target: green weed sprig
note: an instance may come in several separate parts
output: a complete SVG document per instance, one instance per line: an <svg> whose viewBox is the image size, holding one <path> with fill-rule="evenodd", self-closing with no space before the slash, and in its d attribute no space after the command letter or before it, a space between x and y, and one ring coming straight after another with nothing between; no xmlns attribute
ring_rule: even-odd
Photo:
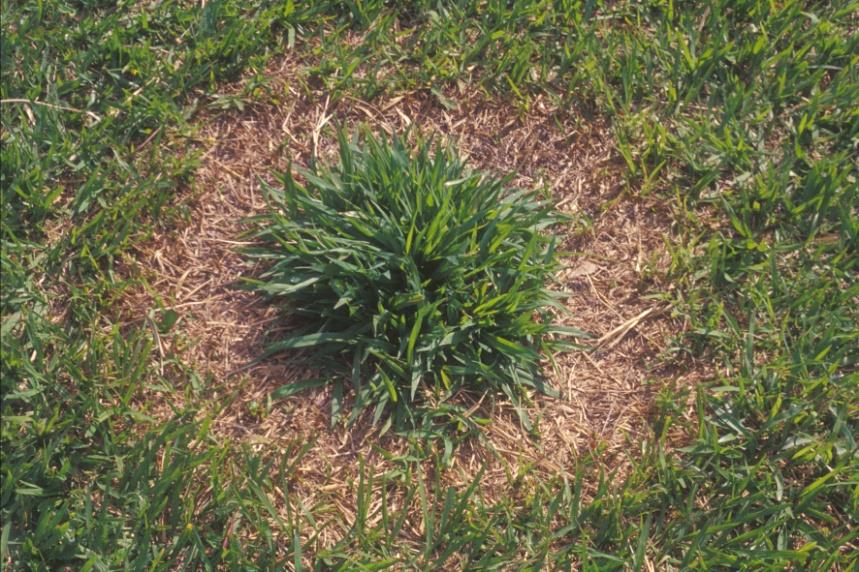
<svg viewBox="0 0 859 572"><path fill-rule="evenodd" d="M272 263L252 287L283 303L291 314L306 318L305 327L270 345L268 354L313 347L315 357L334 355L346 368L356 395L354 414L371 405L377 421L389 405L399 421L415 421L414 412L430 397L441 401L461 390L501 390L516 404L525 389L551 392L540 371L541 352L558 348L554 333L581 333L554 326L548 309L559 304L545 285L556 270L555 241L544 231L561 220L534 192L508 189L507 181L468 171L456 154L424 142L411 155L400 138L389 142L367 135L361 145L350 144L341 133L339 166L299 171L306 183L298 183L289 172L282 177L282 189L268 188L273 211L257 219L256 237L265 245L250 253Z"/></svg>

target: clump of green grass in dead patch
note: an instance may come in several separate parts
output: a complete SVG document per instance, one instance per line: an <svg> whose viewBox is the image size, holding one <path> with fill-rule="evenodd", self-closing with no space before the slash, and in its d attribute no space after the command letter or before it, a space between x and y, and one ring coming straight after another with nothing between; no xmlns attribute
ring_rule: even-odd
<svg viewBox="0 0 859 572"><path fill-rule="evenodd" d="M366 135L361 146L341 135L339 165L300 171L304 185L285 173L280 189L268 188L272 211L256 219L256 236L265 245L250 252L272 264L251 286L281 302L290 314L307 319L304 327L269 345L268 354L313 347L315 356L343 366L350 374L333 378L337 397L342 395L343 378L350 379L355 395L353 418L366 407L373 407L376 422L390 409L398 427L426 419L431 403L442 402L463 389L479 393L499 390L517 404L526 391L552 392L540 372L541 356L559 348L555 334L579 334L553 325L549 309L560 305L545 285L556 270L555 242L546 231L562 219L536 193L508 188L508 181L469 171L455 153L422 141L412 154L398 138L390 142ZM335 414L341 404L334 399Z"/></svg>

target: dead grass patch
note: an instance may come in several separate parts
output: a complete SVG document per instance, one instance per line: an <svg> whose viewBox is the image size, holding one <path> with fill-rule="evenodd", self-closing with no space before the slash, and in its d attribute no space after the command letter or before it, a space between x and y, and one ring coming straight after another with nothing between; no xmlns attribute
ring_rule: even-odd
<svg viewBox="0 0 859 572"><path fill-rule="evenodd" d="M447 94L459 106L448 110L431 93L411 92L367 103L347 96L335 102L326 93L306 87L299 61L286 59L270 66L268 73L279 103L254 101L242 111L205 111L199 116L197 144L202 154L195 185L182 199L188 208L187 224L161 233L139 248L134 267L145 276L149 286L126 297L123 314L140 319L157 301L182 315L177 328L186 345L161 351L179 351L182 360L216 381L213 402L226 403L213 425L216 434L260 448L284 448L299 439L313 442L299 464L295 490L306 507L329 503L346 518L353 513L360 458L377 472L391 466L373 445L379 445L394 455L407 449L405 440L387 436L380 442L368 423L330 428L329 390L314 390L280 401L266 414L255 413L274 390L307 374L286 361L274 359L247 367L262 351L265 337L279 324L277 312L253 294L231 287L249 269L236 249L242 246L243 219L265 209L258 183L292 162L306 165L314 155L331 156L336 150L331 125L353 126L361 121L392 134L412 125L454 143L475 167L503 174L514 172L517 186L548 188L560 209L576 217L564 244L571 253L557 287L571 293L566 302L572 314L561 321L596 334L598 350L558 355L553 380L564 393L564 399L535 398L530 410L542 437L530 439L503 401L485 400L485 415L494 419L484 433L490 446L472 442L458 450L444 479L453 483L468 483L485 464L482 488L488 498L509 495L511 483L523 467L531 467L530 476L565 474L579 455L598 451L607 468L620 471L646 435L656 393L667 386L690 386L705 373L707 364L686 364L682 372L659 359L669 340L685 328L667 307L646 297L667 264L664 242L672 240L671 218L659 201L623 196L622 164L612 150L611 133L604 121L581 117L572 110L557 109L538 96L527 111L479 92ZM332 538L319 537L323 546L337 540ZM226 90L238 95L240 84Z"/></svg>

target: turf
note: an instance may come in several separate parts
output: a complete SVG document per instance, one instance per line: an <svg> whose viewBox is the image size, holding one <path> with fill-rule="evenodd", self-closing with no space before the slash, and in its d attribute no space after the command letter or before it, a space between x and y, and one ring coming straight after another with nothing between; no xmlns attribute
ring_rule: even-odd
<svg viewBox="0 0 859 572"><path fill-rule="evenodd" d="M421 2L409 4L370 2L167 2L156 4L85 2L4 3L2 9L2 414L1 559L6 569L136 569L413 568L618 569L849 569L857 563L859 360L857 163L859 71L858 5L848 2L727 2ZM158 335L173 329L178 316L160 315L130 324L117 319L115 302L135 281L116 270L155 230L180 224L182 211L171 199L194 175L193 121L201 106L245 106L245 98L222 97L219 86L246 73L250 100L266 60L287 50L306 58L313 75L336 98L422 90L451 106L450 90L488 90L526 109L540 95L610 122L626 176L622 202L658 196L684 239L668 247L671 263L654 295L690 324L666 351L681 368L687 355L706 356L716 364L714 379L697 387L697 422L679 451L668 446L667 433L683 420L670 394L651 420L652 433L623 479L604 473L598 457L581 456L570 480L558 475L494 501L483 496L479 485L452 489L425 466L444 468L438 453L420 447L397 461L403 469L378 475L368 469L354 488L355 515L339 514L335 503L304 506L289 493L302 447L267 452L218 440L193 406L177 406L169 423L155 421L153 394L175 393L175 403L200 403L217 380L205 380L178 361L156 368ZM335 530L340 542L321 550L317 541L323 530ZM387 509L386 494L410 500Z"/></svg>

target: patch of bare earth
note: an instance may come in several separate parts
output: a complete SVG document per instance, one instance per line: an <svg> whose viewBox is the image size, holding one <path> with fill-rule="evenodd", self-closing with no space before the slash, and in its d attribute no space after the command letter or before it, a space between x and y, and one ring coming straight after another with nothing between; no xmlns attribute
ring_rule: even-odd
<svg viewBox="0 0 859 572"><path fill-rule="evenodd" d="M690 367L680 371L661 365L660 358L670 339L685 328L664 304L647 298L646 293L667 288L655 283L667 263L665 243L672 237L670 215L655 202L622 196L622 167L613 151L606 124L551 105L538 97L527 111L480 93L447 93L458 106L449 110L427 93L405 93L367 103L346 97L334 103L325 92L307 88L300 65L287 59L269 68L274 101L248 103L243 111L207 111L200 116L198 145L203 155L194 188L183 198L189 210L186 223L141 247L135 265L150 285L127 298L125 313L140 316L156 307L175 309L181 317L162 352L178 351L181 359L212 379L220 406L213 430L225 439L248 443L260 450L285 450L297 441L313 443L298 463L290 494L299 498L305 507L330 507L348 522L355 514L360 458L377 473L393 466L373 446L380 443L376 430L363 421L352 427L331 426L329 389L313 390L275 402L267 413L265 403L274 390L307 375L287 361L274 359L248 367L263 351L266 337L281 323L279 313L254 294L233 288L241 276L254 272L237 251L243 244L244 219L265 209L259 183L293 163L306 165L316 153L324 158L334 155L333 125L351 126L364 121L373 129L395 133L412 126L441 136L469 156L472 167L501 174L517 173L515 184L527 188L548 187L559 209L574 216L564 245L570 252L556 288L571 293L565 303L572 312L560 321L593 333L598 350L558 355L551 376L564 395L560 400L534 395L530 413L541 438L530 438L503 400L485 399L483 415L494 420L485 430L487 445L475 441L459 449L442 479L453 484L469 482L485 464L481 493L488 499L506 497L521 467L530 467L529 479L569 473L576 457L596 451L607 468L620 470L649 433L648 420L653 411L655 393L667 387L691 386L702 367ZM418 515L403 528L403 541L420 539L422 521ZM386 435L380 445L393 453L407 451L406 441ZM332 526L319 533L319 546L330 546L343 532ZM404 500L392 497L387 500L393 505Z"/></svg>

